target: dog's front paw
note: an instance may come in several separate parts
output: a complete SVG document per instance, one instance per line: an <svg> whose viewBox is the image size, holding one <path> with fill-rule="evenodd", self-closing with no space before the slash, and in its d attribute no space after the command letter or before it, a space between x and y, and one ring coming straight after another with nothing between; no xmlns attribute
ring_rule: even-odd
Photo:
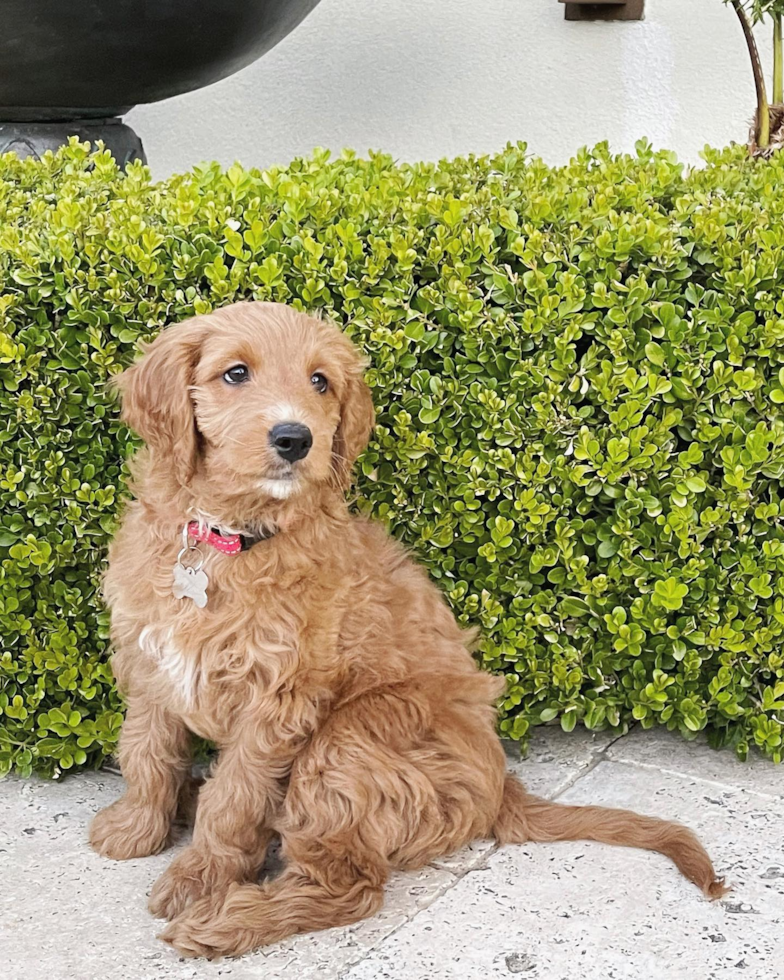
<svg viewBox="0 0 784 980"><path fill-rule="evenodd" d="M233 895L241 899L244 892L253 889L254 893L259 890L254 886L241 886L235 885L230 887L224 900L216 900L214 896L207 897L195 902L168 925L159 938L171 945L184 956L214 959L226 956L237 956L250 951L262 944L261 937L246 925L245 918L232 900Z"/></svg>
<svg viewBox="0 0 784 980"><path fill-rule="evenodd" d="M123 797L97 814L93 820L89 833L90 844L101 855L117 860L123 860L143 857L158 853L167 845L170 829L170 821L167 814L151 806L130 802L127 797Z"/></svg>
<svg viewBox="0 0 784 980"><path fill-rule="evenodd" d="M203 897L208 896L215 904L221 902L230 884L236 880L236 870L210 858L190 846L173 860L170 866L157 880L151 892L148 904L149 911L156 917L170 920L179 915L185 908Z"/></svg>
<svg viewBox="0 0 784 980"><path fill-rule="evenodd" d="M180 914L185 907L205 894L206 886L205 880L207 869L204 863L194 854L193 848L189 847L176 857L168 868L156 881L150 894L148 905L149 910L155 917L171 919Z"/></svg>

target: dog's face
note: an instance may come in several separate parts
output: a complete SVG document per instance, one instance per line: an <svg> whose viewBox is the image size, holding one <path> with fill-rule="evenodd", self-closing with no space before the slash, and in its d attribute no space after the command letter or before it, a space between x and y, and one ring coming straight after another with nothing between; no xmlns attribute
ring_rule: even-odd
<svg viewBox="0 0 784 980"><path fill-rule="evenodd" d="M345 486L355 457L363 450L373 424L372 398L362 378L362 363L354 348L335 325L311 318L279 303L241 303L166 329L122 379L124 420L149 444L158 463L170 464L182 485L187 485L198 468L229 490L285 500L325 481Z"/></svg>

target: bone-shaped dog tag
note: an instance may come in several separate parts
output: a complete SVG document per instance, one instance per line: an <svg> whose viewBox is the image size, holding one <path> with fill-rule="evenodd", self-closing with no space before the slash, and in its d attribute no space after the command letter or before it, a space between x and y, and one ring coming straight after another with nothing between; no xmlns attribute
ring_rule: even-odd
<svg viewBox="0 0 784 980"><path fill-rule="evenodd" d="M207 597L206 590L210 580L204 571L199 568L186 567L179 560L174 567L172 591L173 596L178 599L187 598L192 600L197 607L202 608L207 605Z"/></svg>

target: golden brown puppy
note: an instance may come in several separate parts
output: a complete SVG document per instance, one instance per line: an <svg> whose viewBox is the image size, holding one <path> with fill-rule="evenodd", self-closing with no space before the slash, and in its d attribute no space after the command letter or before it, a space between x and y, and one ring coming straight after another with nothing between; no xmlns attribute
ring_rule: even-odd
<svg viewBox="0 0 784 980"><path fill-rule="evenodd" d="M603 808L558 806L529 795L505 770L505 757L494 729L494 703L504 684L477 669L462 633L437 589L381 527L348 514L343 491L373 425L373 407L358 355L337 327L276 304L237 304L167 329L122 380L125 419L147 442L134 461L136 497L111 548L105 591L112 613L115 673L129 703L119 751L128 792L93 820L90 841L101 854L120 859L157 853L168 844L174 817L194 791L189 778L191 732L217 742L221 754L199 796L192 844L176 857L151 891L151 912L172 920L163 936L185 955L234 955L299 932L347 924L378 910L390 869L417 868L480 837L494 836L503 843L584 838L662 851L711 898L724 893L706 853L691 831L672 823ZM280 833L287 865L280 877L260 885L255 882L272 833Z"/></svg>

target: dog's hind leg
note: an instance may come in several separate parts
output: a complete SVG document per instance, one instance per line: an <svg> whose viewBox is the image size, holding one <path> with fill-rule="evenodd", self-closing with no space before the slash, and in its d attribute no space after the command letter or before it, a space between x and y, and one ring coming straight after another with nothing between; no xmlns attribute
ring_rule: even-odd
<svg viewBox="0 0 784 980"><path fill-rule="evenodd" d="M279 941L294 934L350 924L374 914L382 906L385 872L377 868L365 871L347 859L319 868L318 879L307 869L292 864L277 878L261 885L232 885L219 909L207 898L192 904L167 927L162 937L184 955L214 957L238 955L258 947Z"/></svg>

